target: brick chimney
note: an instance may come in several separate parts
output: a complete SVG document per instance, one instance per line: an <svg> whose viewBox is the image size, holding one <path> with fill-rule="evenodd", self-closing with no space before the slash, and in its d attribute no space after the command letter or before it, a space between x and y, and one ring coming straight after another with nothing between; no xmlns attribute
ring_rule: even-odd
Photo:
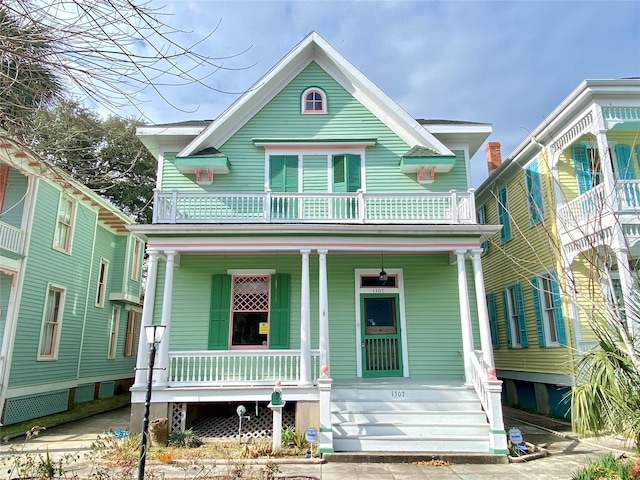
<svg viewBox="0 0 640 480"><path fill-rule="evenodd" d="M500 166L502 162L500 148L501 146L499 142L488 142L485 148L487 162L488 166L488 170L489 174L490 174Z"/></svg>

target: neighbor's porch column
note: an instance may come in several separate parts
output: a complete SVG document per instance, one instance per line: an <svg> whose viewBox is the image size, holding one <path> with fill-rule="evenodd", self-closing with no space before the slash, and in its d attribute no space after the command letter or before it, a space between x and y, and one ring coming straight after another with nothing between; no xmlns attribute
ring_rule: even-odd
<svg viewBox="0 0 640 480"><path fill-rule="evenodd" d="M162 309L161 324L166 327L163 338L158 347L157 382L157 386L166 386L168 382L169 356L170 330L172 302L173 283L174 267L177 253L174 251L166 251L166 267Z"/></svg>
<svg viewBox="0 0 640 480"><path fill-rule="evenodd" d="M137 359L137 365L134 386L145 387L147 379L146 369L148 368L148 362L149 346L146 340L145 331L144 327L152 325L154 309L157 277L157 269L158 251L151 251L147 253L149 257L147 282L142 315L141 325L138 333L139 337Z"/></svg>
<svg viewBox="0 0 640 480"><path fill-rule="evenodd" d="M329 351L329 335L328 312L328 294L327 271L326 262L327 250L318 250L319 258L319 338L320 360L320 365L329 367L330 358Z"/></svg>
<svg viewBox="0 0 640 480"><path fill-rule="evenodd" d="M300 337L300 350L301 354L300 365L300 385L308 385L312 384L310 362L311 358L310 351L310 290L309 267L309 258L310 250L301 250L302 259L301 280L301 314Z"/></svg>
<svg viewBox="0 0 640 480"><path fill-rule="evenodd" d="M474 276L475 290L476 296L481 344L483 359L487 367L494 367L493 348L486 297L481 260L482 249L471 249Z"/></svg>
<svg viewBox="0 0 640 480"><path fill-rule="evenodd" d="M473 342L471 324L471 320L469 303L465 260L466 250L455 250L454 253L456 256L458 275L459 300L460 308L463 354L465 374L465 381L466 385L472 385L471 376L471 365L468 356L473 350Z"/></svg>

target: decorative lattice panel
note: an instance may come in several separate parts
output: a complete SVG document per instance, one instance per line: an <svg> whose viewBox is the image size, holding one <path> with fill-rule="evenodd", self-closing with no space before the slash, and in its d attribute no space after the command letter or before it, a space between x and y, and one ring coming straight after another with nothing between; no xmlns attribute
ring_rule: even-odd
<svg viewBox="0 0 640 480"><path fill-rule="evenodd" d="M6 402L3 424L7 425L68 410L68 406L69 390L62 390L39 395L33 395L8 399Z"/></svg>
<svg viewBox="0 0 640 480"><path fill-rule="evenodd" d="M236 312L248 312L269 311L269 292L270 276L235 276L233 286L233 310Z"/></svg>
<svg viewBox="0 0 640 480"><path fill-rule="evenodd" d="M108 398L114 396L115 385L115 381L108 381L104 382L101 382L99 388L98 398Z"/></svg>
<svg viewBox="0 0 640 480"><path fill-rule="evenodd" d="M81 403L91 401L94 399L95 384L90 384L80 385L76 388L75 399L75 403Z"/></svg>
<svg viewBox="0 0 640 480"><path fill-rule="evenodd" d="M238 438L239 432L239 420L236 414L226 418L221 417L204 419L191 426L192 430L206 440L233 438ZM251 414L249 419L243 419L242 426L242 433L241 438L245 439L254 438L270 438L273 433L273 415L272 411L262 406L259 410L259 416L255 416L255 412L250 409L247 413ZM295 411L283 410L283 427L295 425Z"/></svg>
<svg viewBox="0 0 640 480"><path fill-rule="evenodd" d="M185 429L186 419L186 404L182 403L172 403L172 410L171 421L169 427L169 432L177 431L181 431Z"/></svg>

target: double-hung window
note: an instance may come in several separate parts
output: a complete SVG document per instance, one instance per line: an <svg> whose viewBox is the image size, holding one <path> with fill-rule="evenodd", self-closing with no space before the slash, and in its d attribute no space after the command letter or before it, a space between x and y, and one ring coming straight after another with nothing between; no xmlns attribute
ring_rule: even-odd
<svg viewBox="0 0 640 480"><path fill-rule="evenodd" d="M56 226L54 240L54 248L68 253L70 249L72 235L75 204L71 197L63 194L60 200L57 215Z"/></svg>
<svg viewBox="0 0 640 480"><path fill-rule="evenodd" d="M498 193L497 204L498 218L501 225L502 223L502 228L500 232L501 241L505 242L511 239L511 227L507 193L506 187L502 187Z"/></svg>
<svg viewBox="0 0 640 480"><path fill-rule="evenodd" d="M133 242L132 267L131 270L131 280L137 281L139 276L140 262L142 246L142 242L138 239L134 237Z"/></svg>
<svg viewBox="0 0 640 480"><path fill-rule="evenodd" d="M39 351L39 359L57 359L58 347L64 307L64 299L65 289L49 285L45 301L43 319L41 329Z"/></svg>
<svg viewBox="0 0 640 480"><path fill-rule="evenodd" d="M109 263L105 259L101 259L97 282L96 299L95 303L96 307L103 307L106 291L107 286L108 270Z"/></svg>
<svg viewBox="0 0 640 480"><path fill-rule="evenodd" d="M124 356L131 356L135 354L136 348L136 335L138 330L139 324L139 312L134 310L128 310L127 326L125 343Z"/></svg>
<svg viewBox="0 0 640 480"><path fill-rule="evenodd" d="M519 283L515 283L506 287L503 292L504 315L507 338L507 344L509 348L528 347L528 339L523 297L522 288Z"/></svg>
<svg viewBox="0 0 640 480"><path fill-rule="evenodd" d="M486 294L487 307L489 319L489 323L492 343L493 348L499 348L499 341L497 323L497 317L495 301L495 295L490 292Z"/></svg>
<svg viewBox="0 0 640 480"><path fill-rule="evenodd" d="M539 346L553 346L566 345L566 336L562 308L562 302L556 272L540 274L532 279L532 289L536 319L538 342Z"/></svg>
<svg viewBox="0 0 640 480"><path fill-rule="evenodd" d="M525 174L529 215L531 225L535 225L541 222L544 218L544 203L541 179L539 171L539 167L538 160L536 159L525 167Z"/></svg>
<svg viewBox="0 0 640 480"><path fill-rule="evenodd" d="M109 340L108 355L108 359L115 359L116 357L117 340L118 334L121 307L118 305L114 305L113 307L111 320L110 325Z"/></svg>

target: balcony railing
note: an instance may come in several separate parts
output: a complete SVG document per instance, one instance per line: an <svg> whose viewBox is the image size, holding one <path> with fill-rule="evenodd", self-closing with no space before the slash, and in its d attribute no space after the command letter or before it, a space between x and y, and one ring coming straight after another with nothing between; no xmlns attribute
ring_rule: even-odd
<svg viewBox="0 0 640 480"><path fill-rule="evenodd" d="M367 223L464 224L475 223L475 204L473 192L422 193L388 194L359 192L355 193L324 193L320 194L267 192L238 194L214 193L205 194L174 191L170 193L155 192L154 223Z"/></svg>
<svg viewBox="0 0 640 480"><path fill-rule="evenodd" d="M566 231L585 227L589 224L600 220L607 214L613 212L613 203L612 199L607 198L604 184L600 184L569 202L559 207L558 216L560 228ZM615 187L618 207L616 213L640 213L640 180L617 180Z"/></svg>
<svg viewBox="0 0 640 480"><path fill-rule="evenodd" d="M170 387L187 386L220 386L243 385L273 385L278 379L284 384L297 384L300 380L300 362L301 354L300 350L231 350L221 351L211 350L209 351L178 351L169 353L169 367L168 382ZM312 378L317 379L320 373L319 366L319 350L311 350L311 370Z"/></svg>
<svg viewBox="0 0 640 480"><path fill-rule="evenodd" d="M22 254L23 238L23 231L6 223L0 222L0 248L9 251L19 254Z"/></svg>

